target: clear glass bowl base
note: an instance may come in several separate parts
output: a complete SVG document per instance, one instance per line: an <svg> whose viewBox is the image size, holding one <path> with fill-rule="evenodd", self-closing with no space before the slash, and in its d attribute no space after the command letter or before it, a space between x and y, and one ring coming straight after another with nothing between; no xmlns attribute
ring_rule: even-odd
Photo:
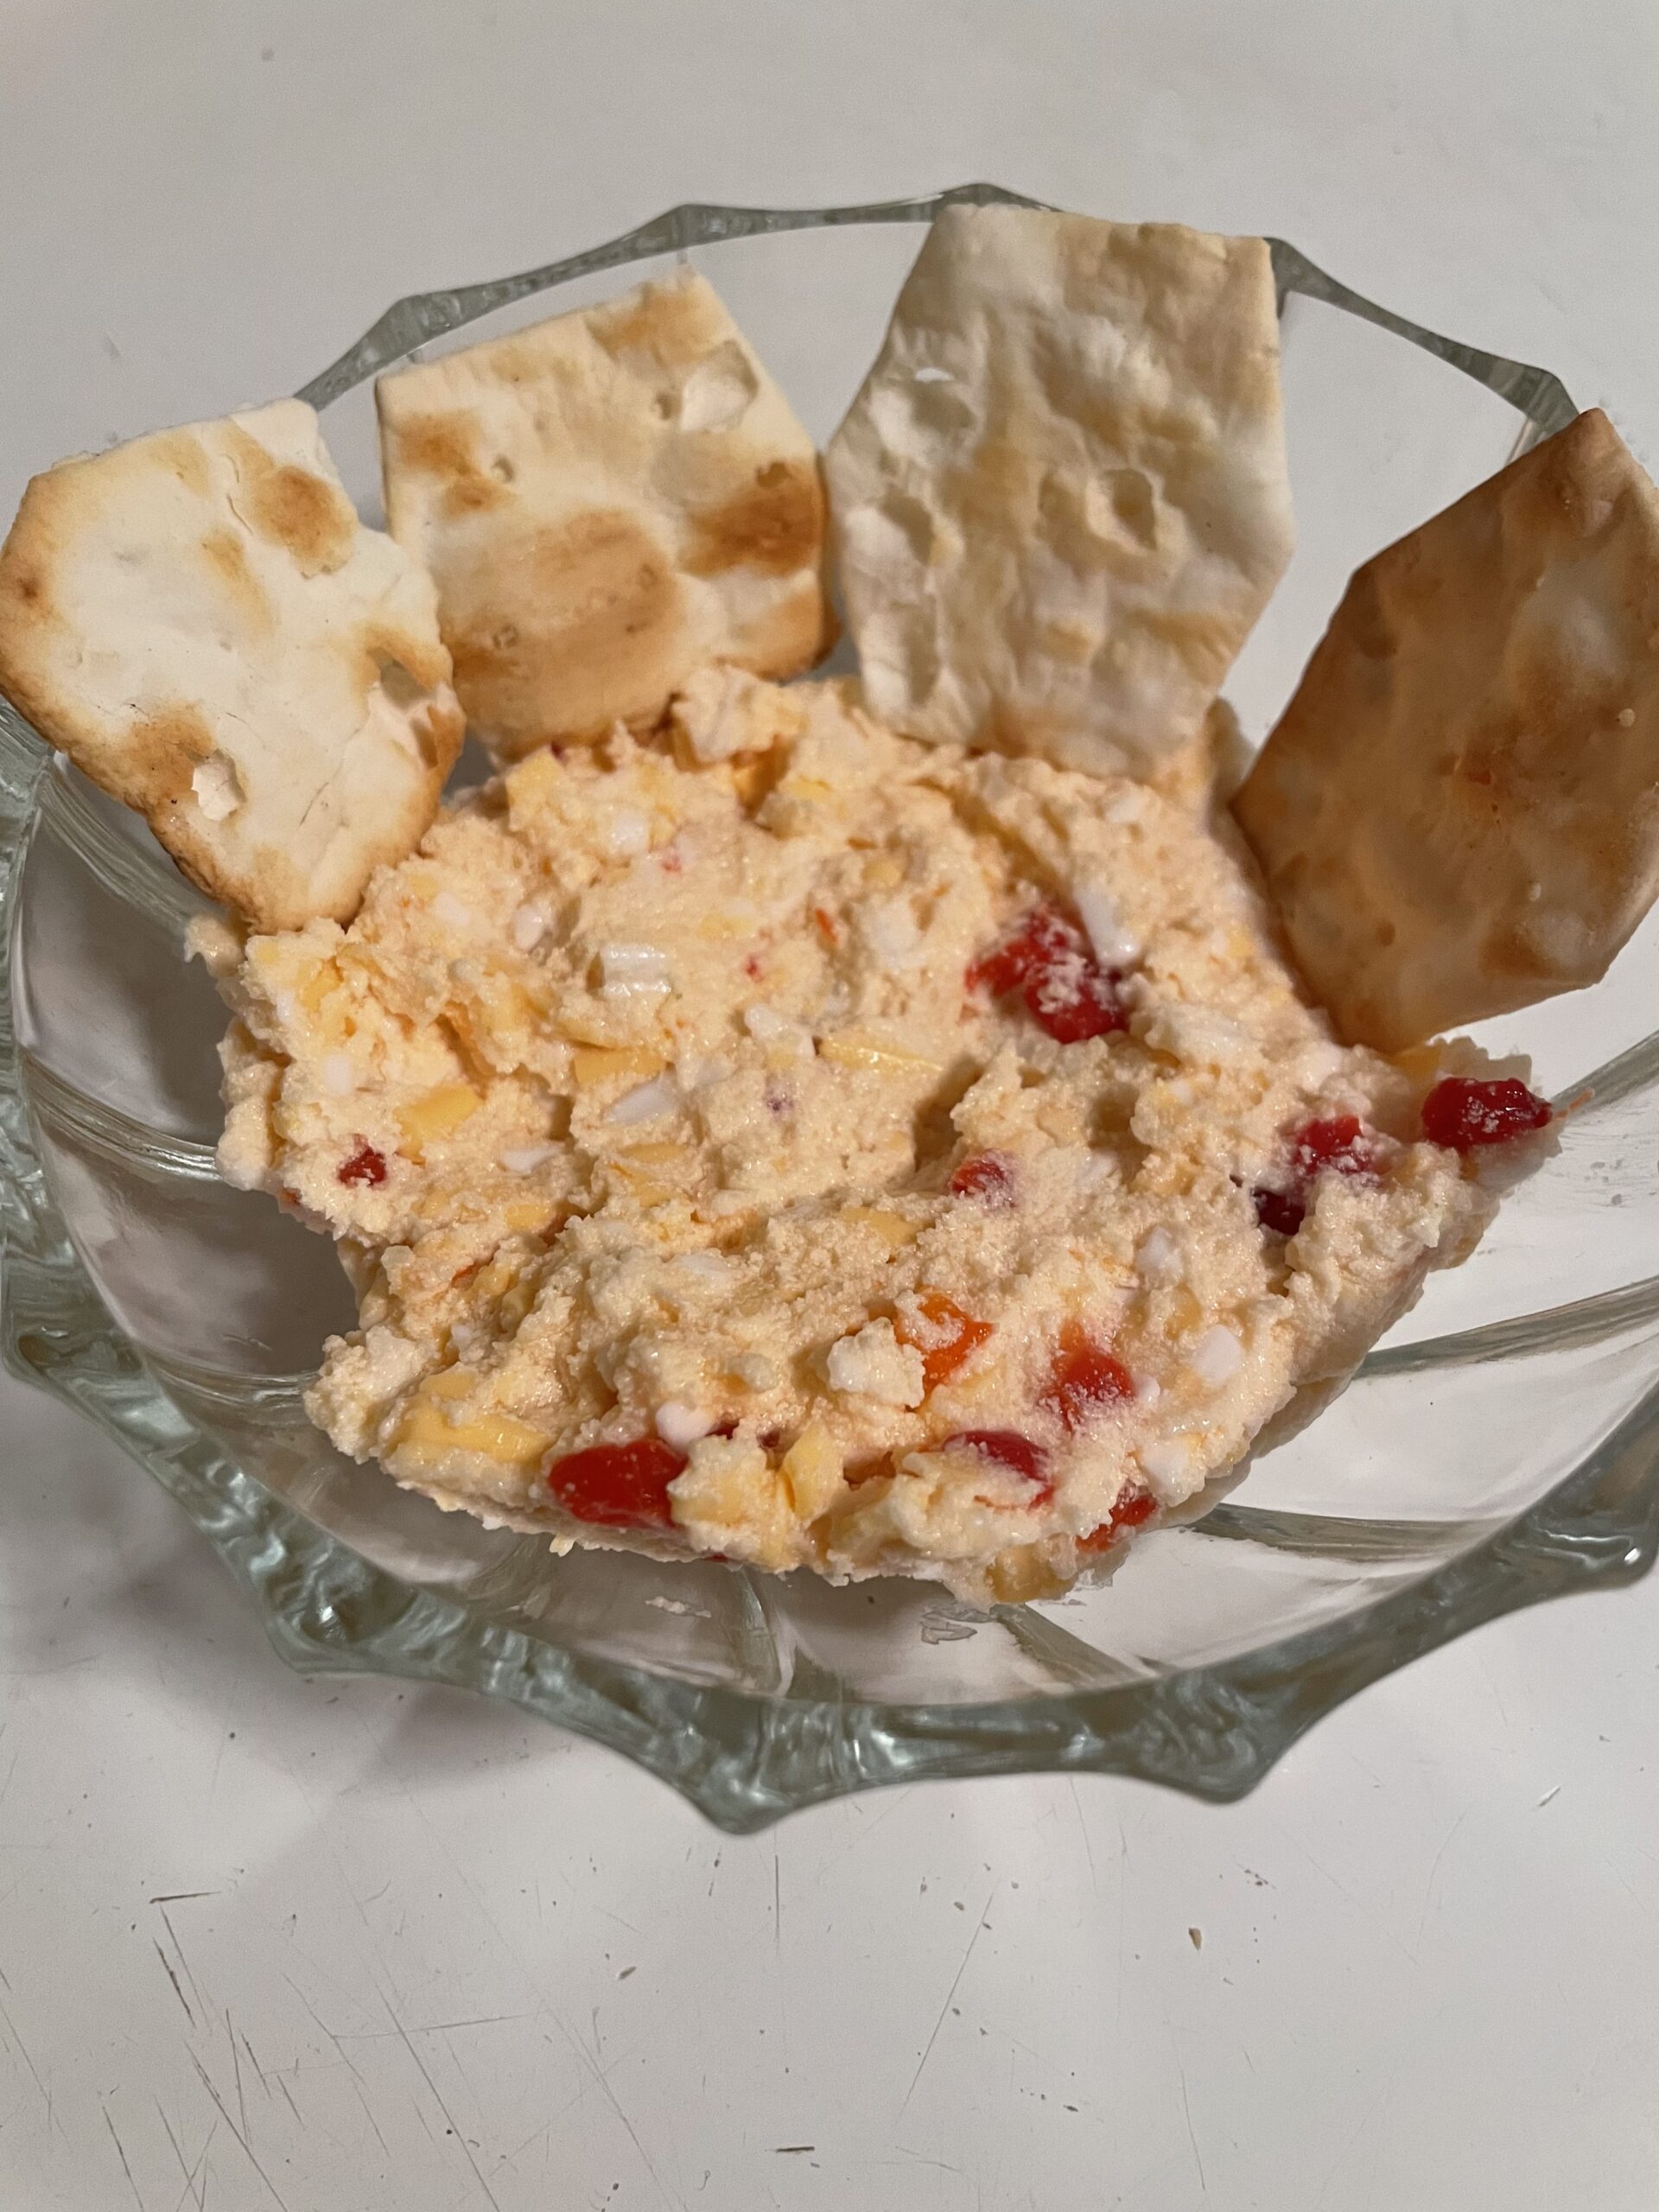
<svg viewBox="0 0 1659 2212"><path fill-rule="evenodd" d="M537 1541L481 1529L342 1459L305 1421L299 1394L325 1335L351 1321L348 1293L326 1243L213 1173L220 1007L205 974L181 959L181 929L200 904L137 824L86 784L0 701L0 885L6 962L0 1093L5 1357L12 1370L81 1408L164 1484L245 1580L283 1655L302 1669L365 1669L438 1680L509 1699L632 1757L734 1831L836 1794L900 1779L1056 1768L1131 1773L1217 1799L1248 1790L1307 1726L1360 1687L1482 1619L1559 1592L1628 1580L1653 1560L1659 1511L1659 1037L1650 1036L1659 929L1649 925L1603 986L1491 1027L1483 1042L1531 1051L1550 1089L1590 1101L1568 1122L1560 1157L1514 1197L1473 1262L1442 1278L1317 1424L1260 1459L1197 1520L1141 1539L1110 1582L1053 1604L972 1613L932 1586L896 1582L842 1591L711 1563L672 1567L608 1553L554 1560ZM1228 688L1249 733L1266 731L1355 564L1574 412L1554 377L1436 337L1363 301L1276 243L1299 553ZM683 207L585 256L498 283L401 302L306 390L365 516L379 518L369 379L382 367L588 301L683 258L707 271L820 439L834 427L870 359L923 225L946 199L1014 199L980 185L929 201L813 212Z"/></svg>

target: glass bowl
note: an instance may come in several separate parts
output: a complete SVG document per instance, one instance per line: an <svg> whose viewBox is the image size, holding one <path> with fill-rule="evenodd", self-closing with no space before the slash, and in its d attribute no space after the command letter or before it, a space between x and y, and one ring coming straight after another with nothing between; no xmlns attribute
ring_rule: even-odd
<svg viewBox="0 0 1659 2212"><path fill-rule="evenodd" d="M1532 1051L1548 1089L1589 1101L1566 1126L1560 1156L1515 1196L1472 1262L1442 1277L1317 1423L1255 1461L1198 1519L1145 1535L1109 1582L1055 1602L975 1614L932 1586L897 1582L839 1590L714 1563L668 1566L613 1553L550 1559L544 1544L452 1516L338 1455L305 1420L299 1395L324 1336L352 1316L328 1244L214 1175L220 1006L203 971L181 959L181 930L200 903L132 817L105 800L0 702L7 1003L0 1044L0 1198L5 1209L4 1351L12 1370L80 1407L168 1488L245 1581L283 1655L301 1669L366 1669L443 1681L509 1699L636 1758L734 1831L836 1794L898 1779L1060 1768L1135 1774L1216 1799L1246 1791L1310 1723L1364 1684L1483 1619L1562 1591L1626 1581L1652 1560L1659 1497L1659 1036L1649 1036L1659 931L1649 926L1599 988L1488 1027L1484 1043ZM1249 732L1265 731L1356 563L1572 416L1573 403L1553 376L1437 337L1359 297L1275 241L1299 553L1229 687ZM1017 198L979 185L920 202L803 212L685 207L584 255L515 278L402 301L306 390L365 515L379 517L369 379L384 365L592 299L681 258L706 270L820 440L830 432L872 356L923 225L947 200Z"/></svg>

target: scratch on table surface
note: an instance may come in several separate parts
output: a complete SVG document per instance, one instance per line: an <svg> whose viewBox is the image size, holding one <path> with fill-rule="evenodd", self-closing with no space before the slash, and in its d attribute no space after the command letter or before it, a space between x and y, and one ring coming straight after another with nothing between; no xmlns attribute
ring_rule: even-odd
<svg viewBox="0 0 1659 2212"><path fill-rule="evenodd" d="M842 1845L822 1863L815 1878L815 1886L822 1886L828 1875L841 1860L862 1846L886 1821L902 1809L909 1801L911 1793L908 1788L901 1786L884 1790L882 1794L890 1801L874 1815L866 1814L850 1841ZM861 1807L867 1801L855 1798L842 1801L849 1808Z"/></svg>
<svg viewBox="0 0 1659 2212"><path fill-rule="evenodd" d="M1338 2175L1385 2101L1393 2086L1392 2080L1378 2092L1332 2160L1326 2172L1315 2203L1314 2212L1323 2212Z"/></svg>
<svg viewBox="0 0 1659 2212"><path fill-rule="evenodd" d="M193 2029L195 2024L194 2018L175 1970L158 1941L152 1938L154 1947L181 2006L184 2010Z"/></svg>
<svg viewBox="0 0 1659 2212"><path fill-rule="evenodd" d="M1436 1881L1443 1861L1453 1840L1468 1817L1469 1808L1465 1808L1458 1816L1441 1844L1432 1864L1427 1880L1416 1939L1417 1947L1421 1948L1428 1912L1433 1899Z"/></svg>
<svg viewBox="0 0 1659 2212"><path fill-rule="evenodd" d="M553 2123L549 2120L527 2137L512 2152L501 2155L497 2163L497 2170L515 2165L518 2158L537 2141L545 2139L550 2134Z"/></svg>
<svg viewBox="0 0 1659 2212"><path fill-rule="evenodd" d="M158 1909L180 1962L202 2014L205 2018L210 2009L204 1999L200 1988L165 1906L162 1905Z"/></svg>
<svg viewBox="0 0 1659 2212"><path fill-rule="evenodd" d="M145 2212L142 2196L136 2183L127 2156L110 2113L107 2103L100 2102L100 2109L117 2151L124 2176L141 2212Z"/></svg>
<svg viewBox="0 0 1659 2212"><path fill-rule="evenodd" d="M1510 1719L1497 1680L1484 1652L1478 1651L1476 1656L1503 1724L1506 1730L1510 1725Z"/></svg>
<svg viewBox="0 0 1659 2212"><path fill-rule="evenodd" d="M459 1857L453 1851L432 1820L418 1793L412 1789L406 1777L394 1769L391 1778L420 1821L437 1851L466 1890L479 1914L494 1933L505 1957L517 1960L520 1948L499 1921Z"/></svg>
<svg viewBox="0 0 1659 2212"><path fill-rule="evenodd" d="M1092 1890L1096 1895L1099 1894L1097 1872L1091 1840L1084 1813L1075 1777L1068 1776L1067 1779L1090 1872Z"/></svg>
<svg viewBox="0 0 1659 2212"><path fill-rule="evenodd" d="M664 2205L672 2212L672 2205L654 2164L632 2122L593 2056L562 2015L555 2012L553 2020L577 2055L581 2063L610 2105L631 2139Z"/></svg>
<svg viewBox="0 0 1659 2212"><path fill-rule="evenodd" d="M270 2092L266 2070L258 2060L249 2038L245 2031L238 2031L239 2038L251 2065L266 2094L270 2097Z"/></svg>
<svg viewBox="0 0 1659 2212"><path fill-rule="evenodd" d="M389 2161L391 2156L389 2146L378 2126L377 2119L365 2094L364 2086L355 2069L351 2069L351 2075L353 2090Z"/></svg>
<svg viewBox="0 0 1659 2212"><path fill-rule="evenodd" d="M1120 1847L1116 1887L1117 1920L1116 1960L1117 1972L1115 1980L1115 2025L1121 2025L1126 1973L1127 1935L1127 1885L1132 1866L1127 1827L1121 1813L1117 1818Z"/></svg>
<svg viewBox="0 0 1659 2212"><path fill-rule="evenodd" d="M219 2114L243 2151L245 2155L281 2212L288 2212L286 2202L270 2178L248 2140L239 2133L217 2088L195 2053L192 2051L190 2055L193 2066Z"/></svg>
<svg viewBox="0 0 1659 2212"><path fill-rule="evenodd" d="M895 2144L894 2148L900 2155L918 2163L960 2176L963 2172L963 2169L932 2156L919 2152L901 2144Z"/></svg>
<svg viewBox="0 0 1659 2212"><path fill-rule="evenodd" d="M425 2082L429 2092L467 2163L480 2190L494 2212L500 2212L499 2203L477 2162L471 2145L460 2127L408 2031L404 2028L383 1991L381 1999L404 2045Z"/></svg>
<svg viewBox="0 0 1659 2212"><path fill-rule="evenodd" d="M777 1832L775 1827L771 1836L773 1864L773 1885L774 1949L777 1955L781 1956L781 1900L779 1851Z"/></svg>
<svg viewBox="0 0 1659 2212"><path fill-rule="evenodd" d="M1357 1913L1365 1915L1367 1909L1363 1898L1345 1884L1290 1829L1274 1823L1274 1838L1281 1846L1294 1850L1300 1857L1337 1891ZM1392 1927L1383 1929L1389 1940L1414 1966L1419 1962ZM1254 1878L1260 1886L1269 1886L1261 1876Z"/></svg>
<svg viewBox="0 0 1659 2212"><path fill-rule="evenodd" d="M237 2050L235 2032L227 2006L225 2014L226 2028L232 2060L235 2091L243 2138L247 2139L251 2134L245 2102L239 2055Z"/></svg>
<svg viewBox="0 0 1659 2212"><path fill-rule="evenodd" d="M217 2128L218 2120L210 2120L207 2134L194 2166L188 2164L166 2112L157 2098L156 2104L162 2126L185 2180L185 2195L194 2197L200 2212L205 2195L206 2182L199 2191L196 2186L196 2178L202 2167Z"/></svg>
<svg viewBox="0 0 1659 2212"><path fill-rule="evenodd" d="M211 1810L219 1776L230 1737L222 1732L210 1779L209 1787L205 1802L207 1808Z"/></svg>
<svg viewBox="0 0 1659 2212"><path fill-rule="evenodd" d="M986 1926L989 1910L1000 1887L998 1883L990 1891L967 1945L955 1976L946 1993L900 2108L901 2112L907 2107L925 2069L957 1989L960 1985L980 1936Z"/></svg>
<svg viewBox="0 0 1659 2212"><path fill-rule="evenodd" d="M1186 2077L1184 2066L1179 2066L1179 2075L1182 2102L1186 2127L1198 2176L1201 2195L1207 2195L1207 2184L1203 2161L1192 2118Z"/></svg>
<svg viewBox="0 0 1659 2212"><path fill-rule="evenodd" d="M0 2017L47 2108L48 2126L52 2119L53 2100L35 2066L31 2054L18 2031L9 2008L0 2002Z"/></svg>
<svg viewBox="0 0 1659 2212"><path fill-rule="evenodd" d="M339 2058L349 2066L350 2063L342 2048L342 2039L323 2022L307 1995L292 1977L284 1974L283 1979L299 1999L303 2007L319 2031L334 2047Z"/></svg>

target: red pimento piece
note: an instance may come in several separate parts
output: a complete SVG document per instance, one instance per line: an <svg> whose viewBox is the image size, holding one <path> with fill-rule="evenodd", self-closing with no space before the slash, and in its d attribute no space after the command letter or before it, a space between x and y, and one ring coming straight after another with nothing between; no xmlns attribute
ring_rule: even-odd
<svg viewBox="0 0 1659 2212"><path fill-rule="evenodd" d="M359 1141L356 1149L337 1169L337 1179L342 1185L378 1186L385 1184L388 1171L385 1158L379 1151L365 1141Z"/></svg>
<svg viewBox="0 0 1659 2212"><path fill-rule="evenodd" d="M1028 1012L1047 1034L1066 1045L1128 1028L1128 1015L1116 991L1117 974L1096 962L1077 927L1055 908L1046 906L1031 911L1003 941L968 969L965 980L969 990L983 988L998 997L1020 988Z"/></svg>
<svg viewBox="0 0 1659 2212"><path fill-rule="evenodd" d="M1078 934L1063 915L1051 906L1033 909L1016 925L1014 931L988 953L969 966L965 980L969 989L985 988L994 996L1001 996L1025 983L1034 973L1082 949Z"/></svg>
<svg viewBox="0 0 1659 2212"><path fill-rule="evenodd" d="M921 1351L925 1387L930 1392L955 1374L966 1363L971 1353L994 1333L993 1325L969 1316L952 1300L938 1292L925 1292L917 1301L929 1327L928 1340L907 1332L902 1317L894 1330L899 1341Z"/></svg>
<svg viewBox="0 0 1659 2212"><path fill-rule="evenodd" d="M1332 1172L1358 1180L1376 1180L1381 1171L1372 1140L1357 1116L1348 1115L1309 1121L1290 1140L1290 1163L1294 1181L1288 1191L1257 1185L1251 1193L1259 1225L1286 1238L1296 1234L1306 1217L1308 1189L1324 1172Z"/></svg>
<svg viewBox="0 0 1659 2212"><path fill-rule="evenodd" d="M1079 1554L1096 1554L1109 1549L1124 1531L1143 1525L1157 1510L1156 1499L1149 1493L1137 1489L1128 1489L1120 1494L1106 1521L1077 1541Z"/></svg>
<svg viewBox="0 0 1659 2212"><path fill-rule="evenodd" d="M1022 993L1028 1011L1046 1034L1064 1045L1128 1030L1128 1012L1117 993L1116 973L1103 969L1084 954L1029 977Z"/></svg>
<svg viewBox="0 0 1659 2212"><path fill-rule="evenodd" d="M939 1451L968 1452L1007 1466L1033 1484L1033 1495L1024 1502L1029 1510L1043 1504L1052 1496L1054 1485L1047 1475L1047 1454L1040 1446L1015 1432L971 1430L953 1433L937 1447Z"/></svg>
<svg viewBox="0 0 1659 2212"><path fill-rule="evenodd" d="M828 944L833 947L840 944L842 931L835 916L828 908L819 906L813 908L813 918L821 934Z"/></svg>
<svg viewBox="0 0 1659 2212"><path fill-rule="evenodd" d="M598 1445L553 1460L547 1471L547 1482L556 1500L575 1517L590 1523L621 1529L671 1528L674 1521L666 1488L687 1465L686 1457L658 1438L646 1436L625 1445Z"/></svg>
<svg viewBox="0 0 1659 2212"><path fill-rule="evenodd" d="M1135 1389L1129 1370L1078 1322L1065 1323L1040 1401L1057 1414L1068 1433L1087 1426L1102 1409L1134 1397Z"/></svg>
<svg viewBox="0 0 1659 2212"><path fill-rule="evenodd" d="M1546 1127L1554 1117L1549 1105L1515 1077L1484 1080L1453 1077L1442 1079L1427 1096L1421 1111L1422 1129L1429 1141L1459 1153L1505 1141Z"/></svg>
<svg viewBox="0 0 1659 2212"><path fill-rule="evenodd" d="M993 1210L1007 1210L1015 1204L1012 1160L1006 1154L994 1152L971 1156L962 1161L951 1177L949 1187L952 1195L974 1199Z"/></svg>
<svg viewBox="0 0 1659 2212"><path fill-rule="evenodd" d="M1351 1177L1374 1177L1377 1171L1375 1153L1357 1116L1350 1115L1309 1122L1292 1140L1292 1163L1297 1175L1308 1181L1327 1169Z"/></svg>
<svg viewBox="0 0 1659 2212"><path fill-rule="evenodd" d="M1301 1197L1293 1192L1281 1192L1258 1185L1251 1191L1258 1224L1279 1236L1288 1238L1298 1232L1306 1217L1306 1205Z"/></svg>

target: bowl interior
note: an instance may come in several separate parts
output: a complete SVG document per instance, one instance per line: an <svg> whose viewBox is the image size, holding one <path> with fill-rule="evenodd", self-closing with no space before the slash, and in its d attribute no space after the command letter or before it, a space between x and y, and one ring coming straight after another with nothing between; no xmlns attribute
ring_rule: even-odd
<svg viewBox="0 0 1659 2212"><path fill-rule="evenodd" d="M1466 1557L1593 1459L1652 1389L1659 1299L1647 1277L1659 1252L1659 1052L1642 1052L1659 975L1659 917L1598 988L1486 1027L1483 1042L1534 1052L1545 1085L1558 1091L1626 1055L1567 1132L1561 1157L1516 1197L1471 1265L1432 1281L1423 1301L1318 1424L1259 1458L1205 1520L1142 1539L1110 1583L1048 1605L973 1614L932 1586L899 1583L850 1589L595 1553L554 1562L537 1541L485 1531L342 1459L304 1420L298 1392L327 1333L351 1324L351 1301L327 1243L213 1173L221 1007L204 973L181 958L181 927L200 904L139 826L60 760L41 779L11 918L13 999L31 1144L77 1260L118 1331L200 1433L297 1511L400 1582L444 1593L476 1618L562 1652L761 1699L936 1708L1044 1701L1184 1675L1351 1619ZM1488 474L1554 421L1566 397L1458 370L1439 352L1296 279L1300 257L1281 249L1286 398L1300 549L1228 689L1252 739L1269 728L1356 563ZM874 354L922 225L887 219L761 232L632 257L545 286L427 342L426 356L602 296L688 257L711 278L819 440L834 428ZM365 514L380 518L371 391L361 381L327 406L324 430Z"/></svg>

